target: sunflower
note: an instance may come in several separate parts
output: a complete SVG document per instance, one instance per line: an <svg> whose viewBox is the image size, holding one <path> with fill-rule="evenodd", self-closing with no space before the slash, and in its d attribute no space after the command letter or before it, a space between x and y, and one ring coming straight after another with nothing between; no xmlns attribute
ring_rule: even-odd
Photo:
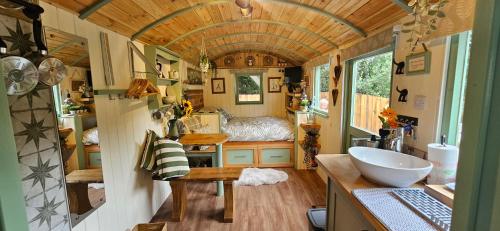
<svg viewBox="0 0 500 231"><path fill-rule="evenodd" d="M186 116L190 116L193 111L192 103L191 102L187 100L183 100L182 102L182 106Z"/></svg>

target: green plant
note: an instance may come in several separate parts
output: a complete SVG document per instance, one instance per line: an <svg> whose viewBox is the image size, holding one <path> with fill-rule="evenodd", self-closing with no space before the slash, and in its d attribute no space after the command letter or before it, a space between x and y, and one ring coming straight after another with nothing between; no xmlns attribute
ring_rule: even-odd
<svg viewBox="0 0 500 231"><path fill-rule="evenodd" d="M301 101L299 105L301 106L305 106L303 107L308 106L309 106L309 100L307 99L305 99Z"/></svg>
<svg viewBox="0 0 500 231"><path fill-rule="evenodd" d="M411 53L414 53L417 46L423 42L426 36L429 36L433 31L437 30L437 23L439 18L443 18L446 16L442 9L450 0L439 0L435 1L427 0L411 0L408 4L413 10L412 16L413 16L411 20L403 24L402 33L410 34L410 38L406 40L410 45Z"/></svg>
<svg viewBox="0 0 500 231"><path fill-rule="evenodd" d="M70 105L72 106L68 106L67 109L70 111L76 111L81 109L81 106L75 105Z"/></svg>

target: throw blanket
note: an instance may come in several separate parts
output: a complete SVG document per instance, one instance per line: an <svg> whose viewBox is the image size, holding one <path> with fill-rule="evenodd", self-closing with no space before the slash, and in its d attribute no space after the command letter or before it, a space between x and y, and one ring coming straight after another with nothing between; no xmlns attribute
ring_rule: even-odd
<svg viewBox="0 0 500 231"><path fill-rule="evenodd" d="M283 171L272 169L247 168L242 171L238 181L235 182L235 184L241 186L245 185L252 186L257 186L265 184L275 184L286 181L288 177L287 173Z"/></svg>

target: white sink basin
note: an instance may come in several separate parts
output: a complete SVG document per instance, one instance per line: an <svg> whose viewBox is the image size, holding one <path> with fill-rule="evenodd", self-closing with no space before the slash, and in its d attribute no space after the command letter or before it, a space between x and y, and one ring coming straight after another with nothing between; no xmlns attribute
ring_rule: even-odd
<svg viewBox="0 0 500 231"><path fill-rule="evenodd" d="M433 166L431 162L412 156L396 152L374 148L362 147L351 147L348 151L352 162L365 178L376 183L388 186L399 187L408 187L426 177L431 171Z"/></svg>

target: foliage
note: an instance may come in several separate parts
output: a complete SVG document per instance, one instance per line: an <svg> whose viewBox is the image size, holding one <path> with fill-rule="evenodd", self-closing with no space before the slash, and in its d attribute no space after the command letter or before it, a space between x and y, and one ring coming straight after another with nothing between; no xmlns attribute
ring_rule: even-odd
<svg viewBox="0 0 500 231"><path fill-rule="evenodd" d="M431 2L430 0L412 0L408 5L413 9L413 13L411 14L413 17L411 20L403 24L403 33L410 33L410 38L406 41L410 44L411 53L415 52L415 48L421 43L422 43L425 37L426 36L430 35L433 31L437 30L437 23L439 18L443 18L446 16L442 9L450 0L439 0Z"/></svg>
<svg viewBox="0 0 500 231"><path fill-rule="evenodd" d="M356 87L356 93L382 97L389 98L390 96L390 88L392 65L392 53L387 53L379 55L359 60L355 63L357 72Z"/></svg>
<svg viewBox="0 0 500 231"><path fill-rule="evenodd" d="M241 94L259 94L261 93L261 89L259 84L254 81L250 76L239 76L237 77L238 93Z"/></svg>
<svg viewBox="0 0 500 231"><path fill-rule="evenodd" d="M320 91L323 92L329 92L329 78L330 66L329 64L325 64L317 67L317 72L319 69L320 80L319 78L320 84Z"/></svg>
<svg viewBox="0 0 500 231"><path fill-rule="evenodd" d="M193 110L192 104L190 101L186 100L182 100L182 102L181 104L177 103L172 104L170 108L168 109L167 114L170 118L171 119L179 119L185 116L189 116L188 117L192 114Z"/></svg>

